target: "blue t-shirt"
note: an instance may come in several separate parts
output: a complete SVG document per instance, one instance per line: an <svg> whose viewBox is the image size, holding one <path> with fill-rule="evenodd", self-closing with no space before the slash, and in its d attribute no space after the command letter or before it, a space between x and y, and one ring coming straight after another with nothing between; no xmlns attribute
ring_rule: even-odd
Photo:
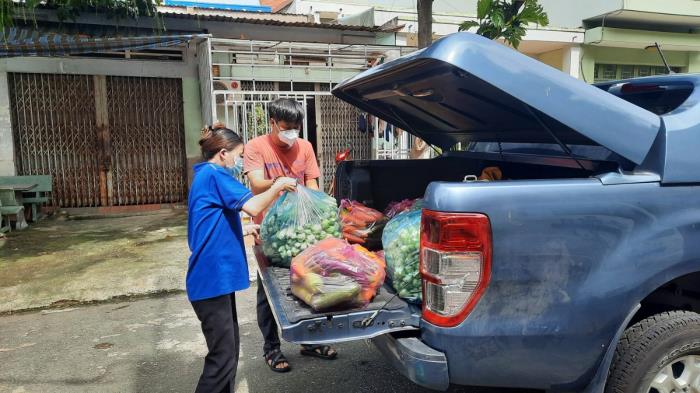
<svg viewBox="0 0 700 393"><path fill-rule="evenodd" d="M190 301L194 301L212 298L248 288L249 282L248 270L240 216L241 207L252 197L252 193L223 167L215 164L205 162L194 165L194 177L188 199L188 242L191 253L186 280L187 295Z"/></svg>

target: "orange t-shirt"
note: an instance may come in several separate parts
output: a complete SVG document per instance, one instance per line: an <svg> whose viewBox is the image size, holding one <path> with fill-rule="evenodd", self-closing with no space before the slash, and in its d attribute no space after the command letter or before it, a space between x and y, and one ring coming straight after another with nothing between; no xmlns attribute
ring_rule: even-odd
<svg viewBox="0 0 700 393"><path fill-rule="evenodd" d="M301 138L288 150L275 145L269 135L264 135L251 140L245 145L244 156L244 173L257 170L263 170L265 179L273 179L280 176L296 178L300 184L305 184L308 180L320 178L320 172L311 143ZM254 222L260 224L264 216L264 212L254 218Z"/></svg>

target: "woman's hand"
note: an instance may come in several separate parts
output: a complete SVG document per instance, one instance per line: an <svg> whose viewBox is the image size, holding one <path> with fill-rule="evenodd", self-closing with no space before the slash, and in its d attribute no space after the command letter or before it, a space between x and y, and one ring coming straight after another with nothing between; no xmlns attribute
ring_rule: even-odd
<svg viewBox="0 0 700 393"><path fill-rule="evenodd" d="M260 225L256 224L247 224L243 226L243 236L247 236L251 235L255 237L256 239L259 237L259 233Z"/></svg>
<svg viewBox="0 0 700 393"><path fill-rule="evenodd" d="M297 183L297 179L293 178L285 177L280 177L273 183L272 188L278 192L285 191L296 191Z"/></svg>
<svg viewBox="0 0 700 393"><path fill-rule="evenodd" d="M297 186L297 179L286 177L281 177L276 179L269 189L251 198L243 205L242 210L249 215L254 217L260 214L276 200L279 196L280 192L285 191L295 191Z"/></svg>

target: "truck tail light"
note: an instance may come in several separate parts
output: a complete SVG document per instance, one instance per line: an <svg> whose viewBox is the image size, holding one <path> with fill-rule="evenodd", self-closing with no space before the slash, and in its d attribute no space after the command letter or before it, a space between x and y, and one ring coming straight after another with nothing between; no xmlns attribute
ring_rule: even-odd
<svg viewBox="0 0 700 393"><path fill-rule="evenodd" d="M460 324L473 309L485 291L490 279L492 247L490 223L488 217L482 214L462 213L443 213L423 209L421 228L420 270L423 282L423 319L438 326L451 327Z"/></svg>

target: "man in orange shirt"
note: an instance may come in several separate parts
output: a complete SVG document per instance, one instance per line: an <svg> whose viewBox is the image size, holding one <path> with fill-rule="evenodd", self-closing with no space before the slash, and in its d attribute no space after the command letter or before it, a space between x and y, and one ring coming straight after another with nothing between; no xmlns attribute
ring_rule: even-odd
<svg viewBox="0 0 700 393"><path fill-rule="evenodd" d="M267 191L278 177L289 177L296 178L300 184L315 190L319 189L318 180L320 172L312 146L308 141L299 138L299 130L303 122L304 114L303 105L292 99L283 98L272 101L268 106L271 133L253 139L246 144L244 154L244 173L248 176L253 194L258 194ZM258 278L257 301L257 316L258 324L264 338L264 358L269 367L276 372L285 372L290 370L289 363L281 352L277 326L262 285ZM338 353L328 346L322 345L316 346L302 345L301 354L328 359L335 359ZM260 224L264 217L264 213L253 218L255 223Z"/></svg>

